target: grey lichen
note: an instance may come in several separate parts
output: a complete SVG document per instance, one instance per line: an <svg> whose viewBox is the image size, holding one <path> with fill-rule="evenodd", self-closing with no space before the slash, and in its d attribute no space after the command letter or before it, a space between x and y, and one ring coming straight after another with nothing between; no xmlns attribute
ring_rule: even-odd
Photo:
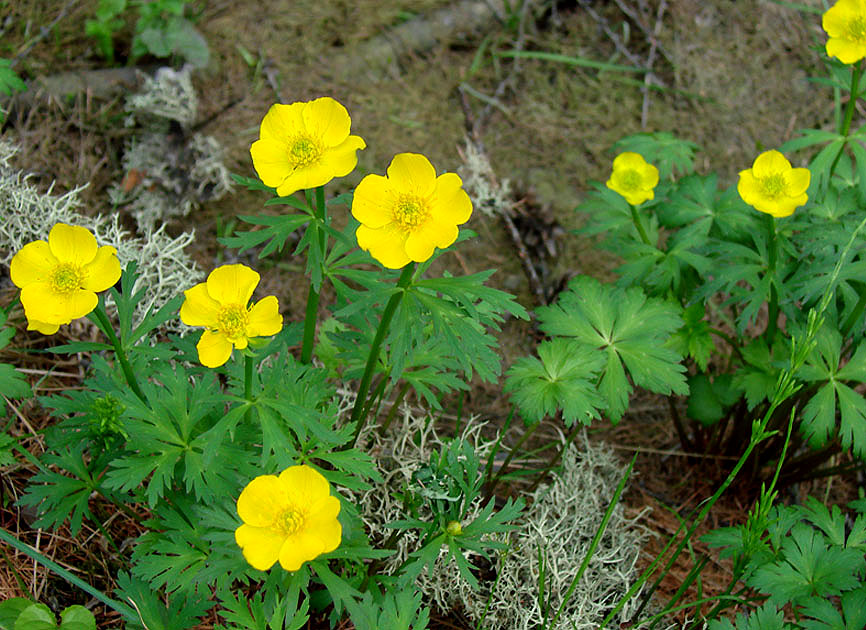
<svg viewBox="0 0 866 630"><path fill-rule="evenodd" d="M505 539L510 549L492 560L491 570L499 576L494 589L494 580L481 581L481 589L475 590L461 577L454 563L444 561L448 552L444 547L435 570L421 574L417 584L427 602L446 612L458 608L486 630L528 630L543 626L544 615L539 602L540 551L543 559L545 600L556 611L585 555L625 468L608 448L585 442L579 449L572 446L564 454L561 474L527 497L528 505L514 532ZM377 431L368 431L362 436L385 481L354 497L366 527L378 545L391 533L386 524L406 518L399 498L414 474L444 442L430 419L404 405L396 416L391 430L384 436ZM636 561L647 532L637 524L641 515L627 518L621 505L617 506L585 573L567 604L555 630L594 629L636 579ZM493 442L482 438L483 423L471 418L459 438L472 444L483 463L491 455ZM395 571L418 545L418 535L411 530L397 540L395 552L383 567L384 574ZM613 624L615 628L633 612L633 604L626 606ZM481 559L474 555L470 560L479 565Z"/></svg>
<svg viewBox="0 0 866 630"><path fill-rule="evenodd" d="M189 66L179 71L162 67L153 78L145 77L141 91L127 99L126 108L129 113L127 124L140 126L140 130L127 144L122 161L126 177L122 183L114 186L109 192L112 203L130 213L142 230L153 229L171 217L186 216L203 202L221 198L231 190L232 184L229 173L223 162L224 150L215 138L194 131L192 126L198 115L198 100L191 81L191 70Z"/></svg>

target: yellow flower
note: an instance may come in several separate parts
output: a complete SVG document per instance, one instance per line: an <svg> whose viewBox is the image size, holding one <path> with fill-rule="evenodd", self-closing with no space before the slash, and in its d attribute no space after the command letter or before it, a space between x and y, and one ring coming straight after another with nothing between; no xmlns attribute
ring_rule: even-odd
<svg viewBox="0 0 866 630"><path fill-rule="evenodd" d="M356 232L358 245L386 267L396 269L403 267L410 261L423 262L431 257L435 247L444 248L449 246L458 238L458 226L468 221L472 211L472 204L467 193L462 188L462 181L458 175L448 172L437 177L434 168L427 158L419 154L403 153L395 156L387 170L387 177L372 174L365 177L355 189L351 211L354 217L361 223Z"/></svg>
<svg viewBox="0 0 866 630"><path fill-rule="evenodd" d="M58 223L50 230L48 242L37 240L27 244L12 258L10 269L11 281L21 289L21 300L28 322L28 330L36 330L44 334L54 334L63 325L88 314L96 307L98 300L96 293L107 289L116 283L122 273L114 246L99 247L93 234L83 227Z"/></svg>
<svg viewBox="0 0 866 630"><path fill-rule="evenodd" d="M260 139L253 143L250 150L255 170L265 185L276 188L278 195L287 196L299 190L322 186L334 178L348 175L357 165L357 150L366 148L365 142L360 136L350 135L351 120L346 108L329 96L306 102L298 102L290 104L273 104L265 116L260 126Z"/></svg>
<svg viewBox="0 0 866 630"><path fill-rule="evenodd" d="M654 198L654 188L659 182L659 173L656 167L647 163L641 155L633 152L624 152L616 156L613 162L613 171L606 183L607 187L621 195L632 205L637 205Z"/></svg>
<svg viewBox="0 0 866 630"><path fill-rule="evenodd" d="M279 313L278 299L269 295L248 308L248 303L260 278L257 272L241 264L234 264L217 267L209 275L206 282L198 284L185 292L186 299L180 309L180 319L189 326L203 326L207 328L197 344L199 359L204 366L213 368L223 365L230 357L233 347L240 349L246 348L251 337L276 335L282 328L282 317Z"/></svg>
<svg viewBox="0 0 866 630"><path fill-rule="evenodd" d="M806 192L810 183L810 171L805 168L793 168L787 159L777 150L769 150L759 155L755 160L751 169L744 170L739 173L738 192L743 200L758 210L776 217L783 217L791 215L796 207L805 204L808 198Z"/></svg>
<svg viewBox="0 0 866 630"><path fill-rule="evenodd" d="M829 37L825 47L828 57L837 57L842 63L851 64L856 62L866 56L866 0L840 0L824 13L822 19L822 25Z"/></svg>
<svg viewBox="0 0 866 630"><path fill-rule="evenodd" d="M296 572L302 564L337 548L341 541L342 529L337 517L340 510L340 501L331 495L328 481L317 470L305 465L290 466L279 475L264 475L255 478L245 487L237 501L237 512L244 524L235 530L235 539L247 561L258 570L268 570L278 559L283 569Z"/></svg>

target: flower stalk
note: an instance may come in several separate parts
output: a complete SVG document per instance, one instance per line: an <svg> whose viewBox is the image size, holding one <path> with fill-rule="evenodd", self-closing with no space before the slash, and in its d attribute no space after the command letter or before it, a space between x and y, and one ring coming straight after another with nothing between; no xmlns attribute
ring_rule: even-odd
<svg viewBox="0 0 866 630"><path fill-rule="evenodd" d="M311 280L308 294L305 315L301 358L301 362L305 364L311 363L315 337L319 299L319 290ZM317 220L325 225L327 217L327 211L323 186L318 186L315 191L315 211ZM319 238L320 254L324 261L327 245L327 235L324 230L320 230Z"/></svg>
<svg viewBox="0 0 866 630"><path fill-rule="evenodd" d="M630 205L631 213L633 222L642 240L646 245L653 246L649 238L641 216L636 206L631 204Z"/></svg>
<svg viewBox="0 0 866 630"><path fill-rule="evenodd" d="M765 214L765 225L767 230L768 246L768 274L775 277L778 255L778 243L777 239L775 217L770 214ZM771 276L770 289L770 296L768 306L767 345L771 347L777 331L777 323L779 311L778 294L776 286L775 278Z"/></svg>
<svg viewBox="0 0 866 630"><path fill-rule="evenodd" d="M370 349L353 410L350 422L355 423L355 431L352 439L348 444L347 448L353 447L356 443L362 429L365 424L366 418L363 413L366 405L366 401L376 364L378 360L381 347L395 312L412 281L415 270L415 262L408 264L403 270L397 284L398 291L392 295L385 307L380 323Z"/></svg>
<svg viewBox="0 0 866 630"><path fill-rule="evenodd" d="M849 133L858 96L859 82L862 72L862 66L859 61L853 65L851 81L850 94L841 128L839 134L845 138L845 142L840 146L831 165L828 178L832 177L836 167L843 153Z"/></svg>
<svg viewBox="0 0 866 630"><path fill-rule="evenodd" d="M147 403L146 397L141 389L131 365L121 342L116 334L104 308L104 302L101 298L96 307L92 312L97 321L95 322L101 330L105 333L113 347L116 356L119 362L126 381L132 390L142 402Z"/></svg>

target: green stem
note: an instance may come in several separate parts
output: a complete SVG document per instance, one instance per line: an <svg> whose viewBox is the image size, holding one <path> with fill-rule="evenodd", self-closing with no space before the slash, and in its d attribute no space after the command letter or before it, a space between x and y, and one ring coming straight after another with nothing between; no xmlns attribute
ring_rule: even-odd
<svg viewBox="0 0 866 630"><path fill-rule="evenodd" d="M489 487L491 494L500 479L505 473L507 471L508 467L518 452L520 448L539 427L541 423L541 420L531 425L521 436L516 443L510 450L497 473L489 483Z"/></svg>
<svg viewBox="0 0 866 630"><path fill-rule="evenodd" d="M112 325L104 309L104 304L101 298L99 302L92 313L98 319L98 323L103 331L108 337L113 347L127 383L135 394L142 402L147 403L146 398L141 389L138 383L133 369L126 355L126 353L119 339L115 333Z"/></svg>
<svg viewBox="0 0 866 630"><path fill-rule="evenodd" d="M319 292L311 280L308 294L305 315L301 358L301 362L305 364L311 363L316 329L319 298ZM324 186L316 187L315 194L316 201L315 210L317 218L324 225L327 218L327 212L324 195ZM319 244L322 260L324 260L327 246L327 234L320 228L319 233Z"/></svg>
<svg viewBox="0 0 866 630"><path fill-rule="evenodd" d="M635 205L629 204L631 209L632 219L635 226L643 242L647 245L653 247L643 223L642 218Z"/></svg>
<svg viewBox="0 0 866 630"><path fill-rule="evenodd" d="M391 297L386 305L374 339L371 345L363 375L361 381L350 421L356 425L353 437L347 448L354 446L366 422L363 412L372 379L379 356L380 350L396 310L412 281L416 266L414 262L410 262L403 270L397 284L397 290Z"/></svg>
<svg viewBox="0 0 866 630"><path fill-rule="evenodd" d="M254 357L249 355L244 355L244 396L247 401L252 402L253 400L253 384L254 362Z"/></svg>
<svg viewBox="0 0 866 630"><path fill-rule="evenodd" d="M113 599L93 587L28 545L20 541L4 528L0 527L0 539L44 566L58 575L69 583L79 588L119 613L129 621L140 623L140 617L134 610L122 602Z"/></svg>
<svg viewBox="0 0 866 630"><path fill-rule="evenodd" d="M766 343L771 348L777 331L777 323L779 311L778 295L775 278L778 254L778 243L776 233L775 217L769 214L765 214L765 222L767 230L769 260L767 273L771 275L770 282L770 297L768 307L768 323L766 331L767 335Z"/></svg>
<svg viewBox="0 0 866 630"><path fill-rule="evenodd" d="M761 421L753 422L751 440L734 467L723 482L711 497L705 501L703 507L695 518L662 570L661 576L665 576L679 555L691 539L695 531L704 520L712 507L733 482L757 445L769 436L764 431L773 413L782 399L771 404ZM653 562L649 565L612 610L607 614L599 629L606 627L611 620L635 594L643 585L655 570L670 547L685 527L686 521L683 521L677 530ZM635 614L635 619L649 600L646 599Z"/></svg>
<svg viewBox="0 0 866 630"><path fill-rule="evenodd" d="M861 63L857 62L853 67L849 100L846 107L845 117L839 134L847 139L852 121L858 95L859 80L861 75L862 69ZM831 178L842 155L847 141L840 147L831 165L828 178Z"/></svg>

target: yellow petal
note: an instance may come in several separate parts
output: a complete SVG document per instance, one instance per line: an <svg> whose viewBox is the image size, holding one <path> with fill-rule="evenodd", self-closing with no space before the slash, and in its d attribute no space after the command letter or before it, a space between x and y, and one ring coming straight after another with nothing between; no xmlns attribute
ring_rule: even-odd
<svg viewBox="0 0 866 630"><path fill-rule="evenodd" d="M37 240L23 246L12 259L10 266L10 273L13 284L20 288L35 282L49 282L52 270L59 262L51 252L47 241Z"/></svg>
<svg viewBox="0 0 866 630"><path fill-rule="evenodd" d="M260 128L260 138L286 142L291 137L304 132L303 111L306 102L297 102L290 104L275 104L271 106L262 121Z"/></svg>
<svg viewBox="0 0 866 630"><path fill-rule="evenodd" d="M235 530L235 540L240 547L247 562L256 569L264 571L270 569L276 562L279 557L281 548L285 541L285 537L278 531L243 524Z"/></svg>
<svg viewBox="0 0 866 630"><path fill-rule="evenodd" d="M288 147L285 141L280 141L269 138L264 138L254 142L250 148L250 152L255 170L264 184L275 188L281 185L293 172L293 167L288 158Z"/></svg>
<svg viewBox="0 0 866 630"><path fill-rule="evenodd" d="M82 284L82 288L92 291L98 292L103 291L114 285L119 279L121 275L121 269L116 250L113 246L103 246L98 248L97 252L93 260L83 267L84 277Z"/></svg>
<svg viewBox="0 0 866 630"><path fill-rule="evenodd" d="M642 155L634 152L623 152L616 156L612 165L614 172L622 170L639 170L647 164Z"/></svg>
<svg viewBox="0 0 866 630"><path fill-rule="evenodd" d="M283 484L276 475L262 475L251 480L243 490L237 501L237 511L239 516L244 523L257 527L267 527L273 524L279 515L289 507L288 499Z"/></svg>
<svg viewBox="0 0 866 630"><path fill-rule="evenodd" d="M270 336L279 333L282 328L283 323L283 319L279 312L279 305L276 296L268 296L257 302L250 310L249 321L247 328L247 336L251 337Z"/></svg>
<svg viewBox="0 0 866 630"><path fill-rule="evenodd" d="M49 234L48 244L52 252L58 261L82 266L92 261L96 255L98 247L96 240L92 233L83 227L59 223L54 225Z"/></svg>
<svg viewBox="0 0 866 630"><path fill-rule="evenodd" d="M323 475L313 468L306 465L297 465L285 469L279 476L280 483L290 503L299 507L311 507L330 494L330 485Z"/></svg>
<svg viewBox="0 0 866 630"><path fill-rule="evenodd" d="M197 347L200 362L206 367L215 368L220 366L226 363L231 355L233 345L222 333L216 333L206 330L202 335L196 347Z"/></svg>
<svg viewBox="0 0 866 630"><path fill-rule="evenodd" d="M790 162L785 158L783 154L776 150L771 150L761 153L755 160L752 169L753 174L758 180L779 173L786 173L791 170Z"/></svg>
<svg viewBox="0 0 866 630"><path fill-rule="evenodd" d="M659 181L659 172L657 168L650 164L645 164L638 170L641 174L643 188L651 190L655 188Z"/></svg>
<svg viewBox="0 0 866 630"><path fill-rule="evenodd" d="M206 283L200 283L184 292L185 300L180 309L180 318L183 323L189 326L202 326L214 328L218 326L218 315L221 305L209 295Z"/></svg>
<svg viewBox="0 0 866 630"><path fill-rule="evenodd" d="M222 265L210 272L206 282L208 295L222 305L230 305L234 304L247 305L260 279L259 273L241 264Z"/></svg>
<svg viewBox="0 0 866 630"><path fill-rule="evenodd" d="M288 571L297 571L303 563L314 559L318 556L325 552L325 546L322 540L312 532L304 528L288 538L284 542L279 553L279 561L281 566Z"/></svg>
<svg viewBox="0 0 866 630"><path fill-rule="evenodd" d="M351 209L352 215L361 223L370 228L380 228L389 223L393 220L393 209L397 201L397 196L394 192L387 178L376 174L371 174L364 177L355 189Z"/></svg>
<svg viewBox="0 0 866 630"><path fill-rule="evenodd" d="M350 132L351 120L346 108L331 97L322 97L304 104L302 112L304 126L309 133L320 140L327 147L336 147L346 140Z"/></svg>
<svg viewBox="0 0 866 630"><path fill-rule="evenodd" d="M349 136L343 143L335 147L327 149L325 151L320 159L319 166L331 174L331 178L336 177L343 177L353 171L357 164L358 159L357 155L357 151L366 147L365 142L358 136Z"/></svg>
<svg viewBox="0 0 866 630"><path fill-rule="evenodd" d="M852 3L841 0L825 12L822 17L822 27L831 38L847 35L848 31L849 23L858 16L857 6Z"/></svg>
<svg viewBox="0 0 866 630"><path fill-rule="evenodd" d="M433 194L429 201L431 214L439 223L452 223L457 226L469 220L473 209L471 200L466 192L462 187L462 181L459 176L453 173L446 173L436 178L436 186Z"/></svg>
<svg viewBox="0 0 866 630"><path fill-rule="evenodd" d="M404 267L410 260L405 251L406 233L398 228L394 222L377 229L372 229L361 224L356 231L356 237L360 248L370 252L371 256L387 268L396 269Z"/></svg>
<svg viewBox="0 0 866 630"><path fill-rule="evenodd" d="M747 169L740 172L737 187L739 193L744 202L754 206L757 201L762 197L758 180L755 177L751 169Z"/></svg>
<svg viewBox="0 0 866 630"><path fill-rule="evenodd" d="M28 319L28 323L27 330L36 330L42 334L49 335L55 334L59 329L59 324L50 324L36 320Z"/></svg>
<svg viewBox="0 0 866 630"><path fill-rule="evenodd" d="M438 222L430 219L409 234L405 244L405 251L409 258L416 262L424 262L432 256L434 247L444 248L450 246L456 239L458 235L458 229L456 225Z"/></svg>
<svg viewBox="0 0 866 630"><path fill-rule="evenodd" d="M842 63L849 64L853 64L866 56L866 43L843 38L831 38L827 41L826 50L828 56L838 58Z"/></svg>
<svg viewBox="0 0 866 630"><path fill-rule="evenodd" d="M423 155L411 153L402 153L395 156L387 170L387 175L394 189L404 193L412 194L425 198L433 193L436 183L436 173L434 168L427 158Z"/></svg>
<svg viewBox="0 0 866 630"><path fill-rule="evenodd" d="M26 285L21 291L21 300L28 320L35 320L51 324L57 324L62 325L88 314L97 306L98 298L94 292L79 289L66 293L56 293L49 282L37 282Z"/></svg>
<svg viewBox="0 0 866 630"><path fill-rule="evenodd" d="M786 194L791 197L798 197L804 193L809 188L811 177L810 169L804 168L794 168L786 177L787 185Z"/></svg>
<svg viewBox="0 0 866 630"><path fill-rule="evenodd" d="M282 196L287 196L299 190L310 189L325 185L333 179L335 175L329 168L327 163L323 164L321 161L295 170L277 187L277 193Z"/></svg>

